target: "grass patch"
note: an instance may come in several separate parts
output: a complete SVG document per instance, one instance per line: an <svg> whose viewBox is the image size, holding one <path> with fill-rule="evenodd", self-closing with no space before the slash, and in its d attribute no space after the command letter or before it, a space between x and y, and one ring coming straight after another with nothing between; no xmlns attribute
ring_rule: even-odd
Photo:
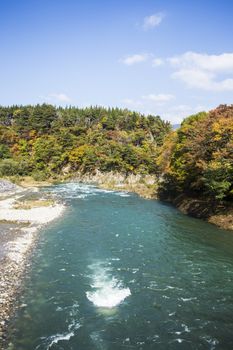
<svg viewBox="0 0 233 350"><path fill-rule="evenodd" d="M52 184L52 180L48 179L41 181L37 181L30 176L19 177L18 185L19 185L26 188L31 187L37 187L50 186Z"/></svg>
<svg viewBox="0 0 233 350"><path fill-rule="evenodd" d="M47 200L28 200L20 202L16 202L14 206L14 209L29 209L43 207L48 207L54 204L54 201L50 199L45 199Z"/></svg>
<svg viewBox="0 0 233 350"><path fill-rule="evenodd" d="M0 224L4 224L15 225L22 227L29 227L31 225L30 222L19 222L15 220L10 220L2 219L1 221L0 219Z"/></svg>

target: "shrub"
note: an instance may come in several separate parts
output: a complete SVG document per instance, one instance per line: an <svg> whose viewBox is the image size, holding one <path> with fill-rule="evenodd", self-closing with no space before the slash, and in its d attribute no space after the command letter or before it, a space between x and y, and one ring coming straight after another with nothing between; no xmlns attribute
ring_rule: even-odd
<svg viewBox="0 0 233 350"><path fill-rule="evenodd" d="M0 163L0 175L3 176L13 176L17 174L18 172L18 163L15 161L11 159L3 159Z"/></svg>

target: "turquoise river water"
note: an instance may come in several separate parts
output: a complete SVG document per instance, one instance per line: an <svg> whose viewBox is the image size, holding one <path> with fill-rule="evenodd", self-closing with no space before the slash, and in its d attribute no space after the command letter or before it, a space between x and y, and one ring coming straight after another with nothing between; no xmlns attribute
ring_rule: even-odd
<svg viewBox="0 0 233 350"><path fill-rule="evenodd" d="M45 191L51 191L67 205L64 215L44 229L40 234L38 245L33 255L31 269L26 278L24 291L19 302L19 311L10 326L10 343L8 350L65 350L190 349L233 349L233 234L196 219L185 216L173 208L156 201L143 199L134 194L102 190L93 186L70 183L51 187Z"/></svg>

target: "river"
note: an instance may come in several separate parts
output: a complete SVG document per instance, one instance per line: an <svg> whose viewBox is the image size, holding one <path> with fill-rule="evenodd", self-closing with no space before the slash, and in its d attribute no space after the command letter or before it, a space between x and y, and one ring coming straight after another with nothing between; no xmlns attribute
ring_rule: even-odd
<svg viewBox="0 0 233 350"><path fill-rule="evenodd" d="M93 186L72 183L58 185L44 190L51 192L66 203L67 209L62 217L42 230L38 244L32 258L32 265L30 271L26 277L24 291L19 301L19 310L10 325L10 341L9 350L67 350L180 349L215 349L228 350L233 348L233 234L199 220L184 215L172 207L153 200L145 200L134 194L106 191Z"/></svg>

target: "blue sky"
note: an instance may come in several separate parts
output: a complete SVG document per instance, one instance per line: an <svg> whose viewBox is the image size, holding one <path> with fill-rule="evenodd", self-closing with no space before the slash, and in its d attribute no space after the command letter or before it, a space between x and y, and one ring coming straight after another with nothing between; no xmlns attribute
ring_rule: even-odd
<svg viewBox="0 0 233 350"><path fill-rule="evenodd" d="M71 104L81 106L96 105L125 107L147 113L158 114L174 123L181 121L183 117L202 110L208 110L222 103L232 103L233 89L233 23L232 19L233 1L229 0L116 0L8 0L0 0L0 43L1 47L0 64L0 105L19 104L33 104L46 102L63 106Z"/></svg>

